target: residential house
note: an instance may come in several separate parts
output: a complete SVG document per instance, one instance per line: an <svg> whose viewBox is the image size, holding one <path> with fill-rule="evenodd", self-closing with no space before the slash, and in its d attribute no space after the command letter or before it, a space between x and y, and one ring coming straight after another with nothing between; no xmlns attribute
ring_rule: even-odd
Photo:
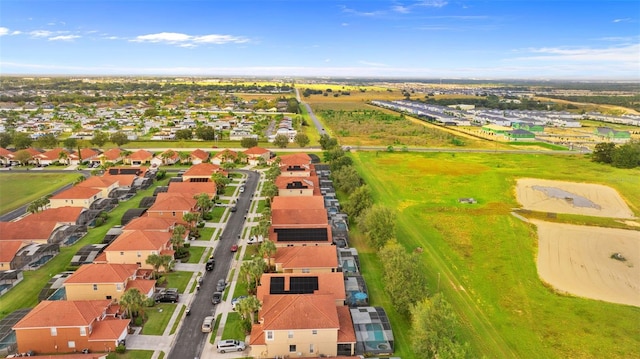
<svg viewBox="0 0 640 359"><path fill-rule="evenodd" d="M189 154L189 159L191 163L195 165L207 162L209 160L210 154L209 152L204 151L200 149L196 149Z"/></svg>
<svg viewBox="0 0 640 359"><path fill-rule="evenodd" d="M100 152L97 150L89 148L83 148L78 151L74 152L69 155L69 163L73 165L77 165L83 163L95 163L100 164L100 157L99 159Z"/></svg>
<svg viewBox="0 0 640 359"><path fill-rule="evenodd" d="M289 295L266 295L258 312L259 324L253 325L250 337L251 355L255 358L292 357L333 357L339 355L351 355L355 354L356 337L348 306L337 306L333 295L309 294L291 294Z"/></svg>
<svg viewBox="0 0 640 359"><path fill-rule="evenodd" d="M164 165L172 165L176 163L180 160L180 153L174 150L168 149L160 154L153 157L150 162L153 165L159 166Z"/></svg>
<svg viewBox="0 0 640 359"><path fill-rule="evenodd" d="M188 213L197 213L197 201L190 195L182 193L159 193L155 202L146 212L148 217L156 217L174 220L179 223L184 224L183 216Z"/></svg>
<svg viewBox="0 0 640 359"><path fill-rule="evenodd" d="M3 241L8 240L13 241L17 240L29 243L39 243L43 244L50 243L55 243L55 238L54 234L59 227L64 225L54 220L46 221L26 221L4 222L0 222L0 240Z"/></svg>
<svg viewBox="0 0 640 359"><path fill-rule="evenodd" d="M55 148L50 150L49 150L34 156L34 159L38 165L44 166L53 164L55 162L59 162L65 164L69 164L69 160L70 152L63 148Z"/></svg>
<svg viewBox="0 0 640 359"><path fill-rule="evenodd" d="M272 216L269 239L273 241L277 247L283 246L308 245L332 245L332 236L331 227L328 221L327 212L324 206L324 201L322 196L301 197L280 197L276 196L273 200L271 208Z"/></svg>
<svg viewBox="0 0 640 359"><path fill-rule="evenodd" d="M238 158L238 152L233 151L229 149L224 149L224 150L217 153L211 158L211 163L213 164L220 165L224 163L234 163Z"/></svg>
<svg viewBox="0 0 640 359"><path fill-rule="evenodd" d="M80 266L72 275L68 277L64 283L66 294L66 300L98 300L103 299L119 301L120 297L129 289L134 288L138 289L146 298L151 298L155 290L155 280L145 279L142 275L137 264L92 263Z"/></svg>
<svg viewBox="0 0 640 359"><path fill-rule="evenodd" d="M20 240L0 240L0 271L5 271L15 269L17 269L12 267L12 262L15 256L22 247L27 246L28 242Z"/></svg>
<svg viewBox="0 0 640 359"><path fill-rule="evenodd" d="M124 157L124 153L125 151L119 148L113 148L104 152L100 155L98 157L103 165L106 163L114 163L114 164L118 162L123 161Z"/></svg>
<svg viewBox="0 0 640 359"><path fill-rule="evenodd" d="M14 157L14 153L11 151L4 148L0 147L0 165L8 165Z"/></svg>
<svg viewBox="0 0 640 359"><path fill-rule="evenodd" d="M618 131L611 128L605 127L599 127L595 129L594 133L598 138L600 140L617 143L625 143L631 140L631 135L629 131Z"/></svg>
<svg viewBox="0 0 640 359"><path fill-rule="evenodd" d="M78 186L74 186L55 195L49 198L51 208L55 208L67 206L90 208L93 203L97 200L103 198L103 190L96 188Z"/></svg>
<svg viewBox="0 0 640 359"><path fill-rule="evenodd" d="M247 157L247 161L249 165L255 166L261 164L262 161L266 164L270 164L273 153L270 150L255 146L257 147L252 147L244 151L244 152Z"/></svg>
<svg viewBox="0 0 640 359"><path fill-rule="evenodd" d="M334 305L339 306L345 305L346 293L344 283L344 274L340 272L319 272L315 273L266 273L261 276L260 284L257 288L256 296L262 302L267 296L280 295L296 295L300 294L311 295L331 295L334 299Z"/></svg>
<svg viewBox="0 0 640 359"><path fill-rule="evenodd" d="M22 218L19 222L25 221L26 222L56 222L61 225L86 225L91 219L86 208L82 207L62 206L64 207L48 208L41 211Z"/></svg>
<svg viewBox="0 0 640 359"><path fill-rule="evenodd" d="M164 218L156 217L150 217L145 215L145 216L135 218L126 224L123 230L138 230L151 231L172 232L173 228L176 226L177 222L176 220Z"/></svg>
<svg viewBox="0 0 640 359"><path fill-rule="evenodd" d="M279 156L280 160L280 166L296 166L311 165L311 158L308 154L304 153L295 153L291 154L283 155Z"/></svg>
<svg viewBox="0 0 640 359"><path fill-rule="evenodd" d="M15 331L18 352L33 351L37 353L72 353L88 349L92 352L105 352L114 351L120 341L126 340L130 320L121 318L119 314L120 308L110 300L89 300L85 301L42 301L11 328Z"/></svg>
<svg viewBox="0 0 640 359"><path fill-rule="evenodd" d="M186 195L191 195L192 197L202 193L207 193L211 199L216 196L217 190L215 182L170 182L168 188L167 193L182 193Z"/></svg>
<svg viewBox="0 0 640 359"><path fill-rule="evenodd" d="M275 180L275 184L278 189L278 195L283 197L288 196L321 196L321 192L318 178L315 174L310 176L295 177L283 176L278 176Z"/></svg>
<svg viewBox="0 0 640 359"><path fill-rule="evenodd" d="M183 174L182 179L183 182L212 182L211 176L215 173L219 173L223 175L223 176L227 176L227 174L219 165L210 163L200 163L192 166Z"/></svg>
<svg viewBox="0 0 640 359"><path fill-rule="evenodd" d="M135 264L144 269L153 269L152 265L145 263L148 256L152 254L159 255L169 255L173 257L174 253L171 242L171 232L151 231L131 230L133 231L125 231L112 242L104 251L105 258L107 263Z"/></svg>
<svg viewBox="0 0 640 359"><path fill-rule="evenodd" d="M514 129L516 130L506 131L504 134L505 138L510 141L514 142L521 141L535 141L535 139L536 135L532 132L526 130L520 129Z"/></svg>
<svg viewBox="0 0 640 359"><path fill-rule="evenodd" d="M289 247L278 247L272 260L275 265L275 271L281 273L309 273L332 272L336 272L339 268L336 246L293 246Z"/></svg>
<svg viewBox="0 0 640 359"><path fill-rule="evenodd" d="M92 176L81 182L76 185L78 187L90 188L99 189L101 192L102 198L108 198L111 191L121 186L117 178L113 176Z"/></svg>
<svg viewBox="0 0 640 359"><path fill-rule="evenodd" d="M138 166L149 163L153 158L153 153L150 152L143 149L141 149L137 151L124 158L124 162L133 166Z"/></svg>

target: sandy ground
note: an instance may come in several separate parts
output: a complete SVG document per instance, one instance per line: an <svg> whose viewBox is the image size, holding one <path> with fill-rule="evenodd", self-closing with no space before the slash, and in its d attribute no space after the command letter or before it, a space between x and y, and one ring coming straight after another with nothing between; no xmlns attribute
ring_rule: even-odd
<svg viewBox="0 0 640 359"><path fill-rule="evenodd" d="M633 213L618 193L613 189L603 185L557 181L538 179L525 178L517 180L516 193L517 201L522 204L524 209L545 212L564 213L603 217L622 218L635 218ZM540 190L539 187L545 187L570 193L572 197L576 197L576 201L569 201L564 198L555 198ZM577 204L584 201L592 202L595 206L578 206Z"/></svg>
<svg viewBox="0 0 640 359"><path fill-rule="evenodd" d="M636 306L640 306L640 231L571 225L532 220L538 229L539 243L537 263L540 278L560 291L583 297ZM619 253L626 257L626 262L610 258L613 253Z"/></svg>

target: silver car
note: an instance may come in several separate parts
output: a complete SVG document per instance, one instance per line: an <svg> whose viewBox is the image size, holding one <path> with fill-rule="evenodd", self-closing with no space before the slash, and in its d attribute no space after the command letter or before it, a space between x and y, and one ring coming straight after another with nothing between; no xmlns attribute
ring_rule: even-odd
<svg viewBox="0 0 640 359"><path fill-rule="evenodd" d="M220 353L224 353L233 351L237 351L240 352L245 350L246 346L244 342L242 341L235 340L231 339L227 340L222 340L217 343L217 351Z"/></svg>

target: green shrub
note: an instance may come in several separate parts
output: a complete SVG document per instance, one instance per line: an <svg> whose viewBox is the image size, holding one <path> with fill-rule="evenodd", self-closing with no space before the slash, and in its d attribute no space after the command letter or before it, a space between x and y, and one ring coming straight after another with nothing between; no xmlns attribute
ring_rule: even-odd
<svg viewBox="0 0 640 359"><path fill-rule="evenodd" d="M121 354L125 353L126 349L127 348L123 345L118 345L115 350L117 354L118 353Z"/></svg>

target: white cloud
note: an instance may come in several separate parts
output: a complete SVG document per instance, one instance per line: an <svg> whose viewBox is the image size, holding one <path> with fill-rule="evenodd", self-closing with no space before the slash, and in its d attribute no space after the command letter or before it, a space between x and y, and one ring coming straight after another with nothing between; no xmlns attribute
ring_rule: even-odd
<svg viewBox="0 0 640 359"><path fill-rule="evenodd" d="M80 37L79 35L59 35L61 36L57 36L48 38L49 41L71 41L77 38L81 38Z"/></svg>
<svg viewBox="0 0 640 359"><path fill-rule="evenodd" d="M640 44L633 44L620 46L603 48L591 48L587 47L575 48L551 47L541 48L530 48L525 50L533 55L518 58L520 59L541 60L551 60L556 61L560 60L571 61L579 61L583 62L588 61L627 62L637 62L640 51Z"/></svg>
<svg viewBox="0 0 640 359"><path fill-rule="evenodd" d="M5 27L0 27L0 36L3 36L8 34L9 33L9 29Z"/></svg>
<svg viewBox="0 0 640 359"><path fill-rule="evenodd" d="M449 3L448 2L443 0L424 0L414 4L417 6L429 7L433 7L440 8L445 6Z"/></svg>
<svg viewBox="0 0 640 359"><path fill-rule="evenodd" d="M361 60L357 63L367 66L378 67L384 67L388 66L388 65L381 63L372 62L368 61Z"/></svg>
<svg viewBox="0 0 640 359"><path fill-rule="evenodd" d="M11 33L12 37L13 35L17 35L22 34L22 31L16 30L15 30Z"/></svg>
<svg viewBox="0 0 640 359"><path fill-rule="evenodd" d="M36 30L29 32L30 33L28 34L34 37L48 37L52 35L53 34L51 31L43 30Z"/></svg>
<svg viewBox="0 0 640 359"><path fill-rule="evenodd" d="M405 14L410 12L410 10L408 7L401 5L397 5L392 7L392 10L396 12Z"/></svg>
<svg viewBox="0 0 640 359"><path fill-rule="evenodd" d="M189 48L195 47L199 44L220 44L235 43L237 44L249 42L249 39L243 37L230 35L216 34L203 35L197 36L180 33L166 32L138 36L131 42L139 42L162 43L171 44Z"/></svg>
<svg viewBox="0 0 640 359"><path fill-rule="evenodd" d="M620 19L614 19L612 22L614 23L629 22L632 20L629 18L618 18Z"/></svg>

